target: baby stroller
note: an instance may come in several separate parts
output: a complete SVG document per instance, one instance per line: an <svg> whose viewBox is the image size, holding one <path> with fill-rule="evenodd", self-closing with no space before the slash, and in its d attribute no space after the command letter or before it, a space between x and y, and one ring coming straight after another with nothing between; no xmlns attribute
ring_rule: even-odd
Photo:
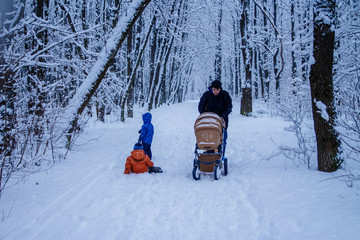
<svg viewBox="0 0 360 240"><path fill-rule="evenodd" d="M196 120L194 126L195 135L196 137L195 156L192 173L194 180L199 180L202 172L213 172L214 178L216 180L220 179L221 173L223 173L223 175L227 175L228 171L228 160L223 156L224 151L224 147L223 140L225 128L225 123L221 117L215 113L210 112L206 112L201 114Z"/></svg>

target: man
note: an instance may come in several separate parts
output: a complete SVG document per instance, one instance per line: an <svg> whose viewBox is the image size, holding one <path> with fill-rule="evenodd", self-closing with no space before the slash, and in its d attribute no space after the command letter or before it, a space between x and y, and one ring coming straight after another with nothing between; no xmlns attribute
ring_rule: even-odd
<svg viewBox="0 0 360 240"><path fill-rule="evenodd" d="M208 91L207 91L203 94L201 98L198 106L198 110L200 114L204 112L213 112L217 114L224 119L224 120L226 124L224 135L224 149L225 149L227 136L228 120L228 115L231 113L232 109L232 100L228 92L222 89L222 86L220 80L216 80L211 83L211 84ZM225 150L224 152L225 155Z"/></svg>
<svg viewBox="0 0 360 240"><path fill-rule="evenodd" d="M228 115L231 113L232 109L232 100L228 92L222 89L221 82L218 80L214 80L211 84L209 88L209 91L206 91L202 96L199 103L198 108L200 114L204 112L212 112L216 113L225 120L226 124L226 129L228 126Z"/></svg>

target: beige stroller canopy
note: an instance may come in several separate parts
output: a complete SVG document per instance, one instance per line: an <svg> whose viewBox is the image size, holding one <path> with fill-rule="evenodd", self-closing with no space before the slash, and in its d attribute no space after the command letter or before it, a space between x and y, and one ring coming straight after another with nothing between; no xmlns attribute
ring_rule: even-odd
<svg viewBox="0 0 360 240"><path fill-rule="evenodd" d="M222 130L224 126L225 128L225 123L221 117L215 113L209 112L205 112L200 115L196 120L194 126L195 135L198 148L204 150L216 150L221 143L222 139Z"/></svg>

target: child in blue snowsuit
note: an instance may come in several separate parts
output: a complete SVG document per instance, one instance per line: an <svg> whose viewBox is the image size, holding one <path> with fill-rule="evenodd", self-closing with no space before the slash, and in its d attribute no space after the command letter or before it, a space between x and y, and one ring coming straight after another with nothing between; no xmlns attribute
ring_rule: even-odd
<svg viewBox="0 0 360 240"><path fill-rule="evenodd" d="M144 114L143 114L142 118L144 123L139 131L140 135L139 138L139 142L141 142L143 146L143 150L144 150L146 155L148 155L151 160L152 158L151 145L153 137L154 132L154 128L151 122L152 118L152 115L148 112Z"/></svg>

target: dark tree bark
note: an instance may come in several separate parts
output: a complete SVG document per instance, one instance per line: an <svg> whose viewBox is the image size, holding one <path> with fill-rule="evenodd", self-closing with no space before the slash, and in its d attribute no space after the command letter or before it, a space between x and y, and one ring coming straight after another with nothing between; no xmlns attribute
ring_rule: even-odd
<svg viewBox="0 0 360 240"><path fill-rule="evenodd" d="M314 48L313 53L315 62L311 67L310 76L310 80L314 125L317 143L318 171L331 172L335 171L341 166L340 149L340 142L338 138L338 133L335 128L336 114L334 104L333 79L333 58L335 34L333 24L335 24L335 0L317 0L314 4Z"/></svg>
<svg viewBox="0 0 360 240"><path fill-rule="evenodd" d="M156 76L155 78L157 64L156 59L157 54L158 52L158 48L157 46L159 42L158 39L158 33L159 31L156 26L157 23L158 13L155 9L155 12L153 18L154 27L152 29L152 36L151 41L149 61L150 61L149 66L149 89L146 98L146 102L148 102L148 110L149 112L152 108L152 101L154 93L154 89L157 84L157 82L155 82Z"/></svg>
<svg viewBox="0 0 360 240"><path fill-rule="evenodd" d="M87 18L86 19L87 9L87 1L85 0L82 1L82 7L81 5L82 9L81 11L82 19L82 29L84 30L88 29ZM89 40L88 38L84 38L84 48L87 49L89 44Z"/></svg>
<svg viewBox="0 0 360 240"><path fill-rule="evenodd" d="M240 38L240 27L239 25L240 13L239 9L235 9L235 14L237 15L233 18L233 22L234 42L234 89L234 93L237 97L238 96L241 90L241 56L240 51L241 45L239 40Z"/></svg>
<svg viewBox="0 0 360 240"><path fill-rule="evenodd" d="M215 56L214 69L215 75L214 79L217 80L221 81L222 65L222 45L221 40L222 42L221 36L222 28L221 23L222 25L222 4L223 4L222 0L220 0L219 5L218 21L217 26L216 33L217 31L217 42Z"/></svg>
<svg viewBox="0 0 360 240"><path fill-rule="evenodd" d="M292 47L291 51L292 67L292 77L293 81L295 81L295 79L297 76L297 67L296 63L295 42L295 21L295 4L294 0L292 0L291 3L291 35ZM294 87L293 89L293 93L296 94L295 85L295 83L293 82Z"/></svg>
<svg viewBox="0 0 360 240"><path fill-rule="evenodd" d="M132 45L133 37L133 31L131 30L127 38L127 78L129 86L128 90L127 105L127 117L131 118L133 117L134 97L134 82L130 80L132 79L131 78L133 70L133 60L132 60L134 56L133 53L133 43Z"/></svg>
<svg viewBox="0 0 360 240"><path fill-rule="evenodd" d="M252 89L250 88L243 88L242 91L243 91L242 95L243 95L241 99L241 109L240 111L241 115L250 116L252 112Z"/></svg>
<svg viewBox="0 0 360 240"><path fill-rule="evenodd" d="M250 39L248 31L249 23L249 0L243 0L243 8L241 16L240 24L240 28L242 41L242 51L243 63L245 67L245 78L242 90L242 94L240 110L240 114L247 116L252 115L252 78L251 73L252 57L253 51L249 43Z"/></svg>
<svg viewBox="0 0 360 240"><path fill-rule="evenodd" d="M273 66L275 78L275 84L277 101L281 100L280 99L280 74L277 73L279 73L278 60L279 49L278 48L273 56ZM274 24L276 27L277 23L277 8L278 4L277 0L274 0L273 7L274 14L273 12ZM278 33L276 29L274 30L276 41L278 37Z"/></svg>

